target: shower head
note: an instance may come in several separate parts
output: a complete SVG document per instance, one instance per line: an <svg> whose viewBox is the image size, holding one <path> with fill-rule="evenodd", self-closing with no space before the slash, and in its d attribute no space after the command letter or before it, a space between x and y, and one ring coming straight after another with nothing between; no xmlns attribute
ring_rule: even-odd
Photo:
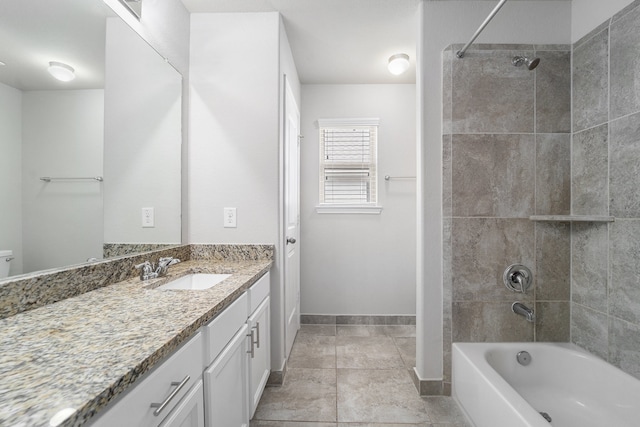
<svg viewBox="0 0 640 427"><path fill-rule="evenodd" d="M541 60L538 58L533 58L531 59L527 57L523 56L515 56L512 60L512 64L515 66L519 66L526 65L526 66L528 70L532 70L536 68Z"/></svg>

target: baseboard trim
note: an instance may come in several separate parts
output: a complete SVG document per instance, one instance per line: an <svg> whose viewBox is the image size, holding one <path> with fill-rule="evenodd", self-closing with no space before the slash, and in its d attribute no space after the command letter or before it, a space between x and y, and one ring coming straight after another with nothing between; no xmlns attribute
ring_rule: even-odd
<svg viewBox="0 0 640 427"><path fill-rule="evenodd" d="M412 378L415 386L420 396L443 396L441 395L450 396L451 394L451 384L447 383L442 380L421 380L418 376L416 371L414 367L410 372Z"/></svg>
<svg viewBox="0 0 640 427"><path fill-rule="evenodd" d="M338 325L416 325L416 316L412 315L317 315L301 314L301 324L315 324Z"/></svg>
<svg viewBox="0 0 640 427"><path fill-rule="evenodd" d="M286 360L281 371L271 371L266 384L267 387L274 386L274 387L283 386L287 370L287 362Z"/></svg>

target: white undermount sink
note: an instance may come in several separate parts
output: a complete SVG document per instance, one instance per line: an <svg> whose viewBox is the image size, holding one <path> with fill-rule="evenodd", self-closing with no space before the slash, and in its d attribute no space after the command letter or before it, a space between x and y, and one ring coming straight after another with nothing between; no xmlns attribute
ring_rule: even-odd
<svg viewBox="0 0 640 427"><path fill-rule="evenodd" d="M221 282L232 275L230 274L212 274L199 273L195 274L191 274L178 278L156 288L157 289L191 290L205 290L210 288Z"/></svg>

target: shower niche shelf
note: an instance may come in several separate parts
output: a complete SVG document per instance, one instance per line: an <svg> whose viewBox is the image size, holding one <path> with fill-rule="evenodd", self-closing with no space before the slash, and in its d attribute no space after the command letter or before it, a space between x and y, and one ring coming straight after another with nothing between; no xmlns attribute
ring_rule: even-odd
<svg viewBox="0 0 640 427"><path fill-rule="evenodd" d="M528 218L533 221L560 222L605 222L603 223L615 222L615 217L611 216L583 215L535 215Z"/></svg>

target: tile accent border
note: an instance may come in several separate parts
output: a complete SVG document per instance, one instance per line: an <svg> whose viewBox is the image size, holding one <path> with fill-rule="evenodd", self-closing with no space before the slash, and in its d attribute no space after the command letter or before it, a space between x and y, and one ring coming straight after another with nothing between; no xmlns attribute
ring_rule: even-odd
<svg viewBox="0 0 640 427"><path fill-rule="evenodd" d="M315 324L338 325L416 325L416 317L413 315L317 315L301 314L301 324Z"/></svg>

